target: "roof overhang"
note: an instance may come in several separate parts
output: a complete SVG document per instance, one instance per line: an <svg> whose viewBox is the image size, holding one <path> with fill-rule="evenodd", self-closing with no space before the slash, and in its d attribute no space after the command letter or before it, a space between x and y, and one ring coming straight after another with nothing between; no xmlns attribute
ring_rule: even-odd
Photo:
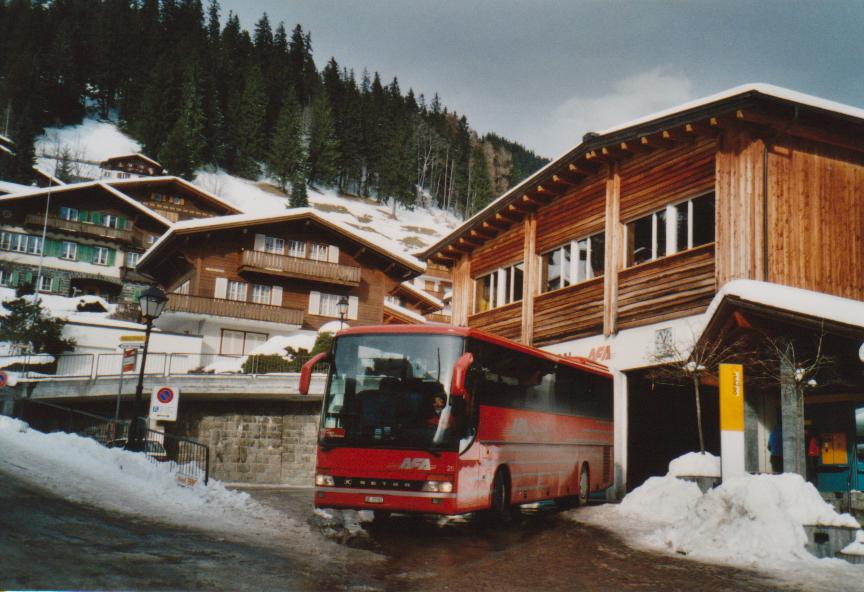
<svg viewBox="0 0 864 592"><path fill-rule="evenodd" d="M119 179L103 180L104 183L116 188L121 189L128 187L139 187L169 185L176 185L207 202L215 205L223 209L226 214L239 214L243 212L235 205L191 183L180 177L172 176L155 176L153 177L140 177L125 179Z"/></svg>
<svg viewBox="0 0 864 592"><path fill-rule="evenodd" d="M509 190L435 244L416 255L420 258L451 265L462 256L522 220L529 213L593 179L611 164L657 148L666 148L702 136L715 136L725 127L732 125L751 125L770 131L775 122L765 115L763 107L784 108L788 120L800 120L805 112L813 117L828 118L837 125L831 130L841 133L846 142L839 142L843 147L864 151L864 110L765 84L747 84L599 132L585 134L581 143L566 152ZM780 132L792 133L797 130L787 124ZM828 138L828 133L817 131L813 132Z"/></svg>

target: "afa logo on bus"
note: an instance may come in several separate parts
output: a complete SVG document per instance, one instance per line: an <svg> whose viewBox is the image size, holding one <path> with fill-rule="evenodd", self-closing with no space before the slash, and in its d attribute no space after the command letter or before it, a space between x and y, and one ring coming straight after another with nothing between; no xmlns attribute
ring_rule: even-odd
<svg viewBox="0 0 864 592"><path fill-rule="evenodd" d="M416 470L431 471L431 466L430 459L426 458L417 458L405 457L400 466L400 470Z"/></svg>

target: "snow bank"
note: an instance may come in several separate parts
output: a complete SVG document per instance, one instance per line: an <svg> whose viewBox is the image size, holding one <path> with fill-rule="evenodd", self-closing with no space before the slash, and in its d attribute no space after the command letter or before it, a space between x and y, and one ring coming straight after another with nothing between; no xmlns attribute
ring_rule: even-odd
<svg viewBox="0 0 864 592"><path fill-rule="evenodd" d="M864 556L864 531L859 531L856 535L856 539L851 543L842 549L842 552L849 555L855 555Z"/></svg>
<svg viewBox="0 0 864 592"><path fill-rule="evenodd" d="M140 144L120 131L113 123L100 121L92 119L85 119L81 124L57 128L50 128L45 130L44 134L37 138L35 144L37 154L45 153L55 155L58 148L62 151L64 147L69 148L72 157L95 162L101 162L113 156L140 152L141 148ZM55 160L51 159L48 171L53 172Z"/></svg>
<svg viewBox="0 0 864 592"><path fill-rule="evenodd" d="M0 473L10 474L34 486L46 489L59 496L73 502L86 504L109 510L173 524L219 531L248 531L251 527L263 534L285 529L306 530L277 512L253 501L248 494L226 489L220 482L212 480L206 487L201 481L193 487L180 486L166 464L152 462L142 455L115 448L109 449L88 438L66 433L46 434L29 428L26 423L0 415Z"/></svg>
<svg viewBox="0 0 864 592"><path fill-rule="evenodd" d="M296 350L304 349L310 351L313 347L317 337L317 333L313 331L306 331L300 330L288 335L279 335L271 337L264 343L250 351L248 355L278 355L286 357L286 349L290 347Z"/></svg>
<svg viewBox="0 0 864 592"><path fill-rule="evenodd" d="M701 453L691 452L675 459L669 463L669 469L668 474L672 476L694 476L717 477L721 477L721 458L708 453Z"/></svg>
<svg viewBox="0 0 864 592"><path fill-rule="evenodd" d="M645 519L670 523L682 520L690 513L703 495L696 483L681 480L671 476L664 477L651 477L641 486L625 497L618 509L623 514Z"/></svg>
<svg viewBox="0 0 864 592"><path fill-rule="evenodd" d="M321 326L318 330L318 333L330 333L335 334L341 330L349 328L350 326L347 322L335 321L328 321Z"/></svg>

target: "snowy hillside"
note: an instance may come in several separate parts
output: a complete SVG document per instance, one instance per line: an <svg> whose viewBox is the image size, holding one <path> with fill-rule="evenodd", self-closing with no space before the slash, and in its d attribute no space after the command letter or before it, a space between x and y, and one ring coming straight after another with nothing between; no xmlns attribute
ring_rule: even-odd
<svg viewBox="0 0 864 592"><path fill-rule="evenodd" d="M432 244L456 227L462 220L437 208L417 208L413 210L397 207L394 218L392 207L369 198L341 195L330 189L309 187L309 204L331 219L342 223L366 236L372 241L404 255L412 255ZM76 160L80 176L98 177L98 162L112 156L140 151L141 146L110 123L88 119L78 125L46 130L36 141L37 164L41 170L53 175L58 162L56 157L66 150ZM256 182L236 177L222 171L213 172L201 170L194 181L198 186L225 199L249 214L282 213L288 206L288 199L275 184L263 179Z"/></svg>

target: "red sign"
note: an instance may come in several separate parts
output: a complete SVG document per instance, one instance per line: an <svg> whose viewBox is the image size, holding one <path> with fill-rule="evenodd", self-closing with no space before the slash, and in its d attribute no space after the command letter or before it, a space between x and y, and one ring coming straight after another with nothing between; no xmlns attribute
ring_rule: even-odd
<svg viewBox="0 0 864 592"><path fill-rule="evenodd" d="M8 382L8 374L4 371L0 371L0 388L2 388L6 386Z"/></svg>
<svg viewBox="0 0 864 592"><path fill-rule="evenodd" d="M174 394L173 390L167 387L164 387L157 392L156 396L159 402L163 404L167 404L171 402L174 398Z"/></svg>
<svg viewBox="0 0 864 592"><path fill-rule="evenodd" d="M122 356L122 367L121 372L125 373L128 372L132 372L135 370L137 354L137 349L131 348L124 348Z"/></svg>

